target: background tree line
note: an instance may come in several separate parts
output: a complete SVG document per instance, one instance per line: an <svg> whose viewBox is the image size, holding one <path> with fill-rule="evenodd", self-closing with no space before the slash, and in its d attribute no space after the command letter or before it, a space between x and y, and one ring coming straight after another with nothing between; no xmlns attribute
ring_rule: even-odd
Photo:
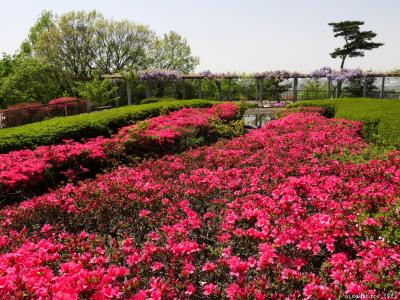
<svg viewBox="0 0 400 300"><path fill-rule="evenodd" d="M120 73L135 81L139 71L154 68L177 70L187 73L193 71L199 62L198 58L192 55L191 49L185 38L175 32L171 31L163 36L159 36L147 26L126 20L112 20L95 11L74 11L58 16L49 11L44 11L30 30L27 37L16 54L3 54L0 63L0 105L4 107L18 103L36 101L46 103L50 100L62 96L83 96L99 94L94 90L113 91L113 87L108 83L101 80L91 80L105 74ZM142 88L138 85L136 89Z"/></svg>
<svg viewBox="0 0 400 300"><path fill-rule="evenodd" d="M45 103L52 99L63 96L74 96L81 97L100 104L105 104L118 97L120 104L127 100L125 87L114 86L109 80L101 80L100 75L120 73L131 81L134 102L140 101L145 95L145 86L138 78L138 72L148 69L159 69L176 70L186 73L192 72L199 63L199 58L192 55L191 49L186 39L177 33L172 31L160 37L147 26L129 21L108 19L96 11L74 11L58 16L49 11L44 11L30 30L27 37L16 54L3 54L0 63L0 107L2 108L18 103L35 101ZM333 27L334 36L344 38L344 45L330 53L331 57L341 59L341 69L343 69L346 58L364 56L365 52L379 47L384 44L373 42L376 33L359 29L365 22L357 21L345 21L328 24ZM282 93L287 92L290 86L281 80L264 80L262 84L265 99L279 100ZM246 98L255 91L255 80L241 79L233 81L231 87L234 97ZM183 88L178 82L176 88L165 82L158 82L154 88L156 97L174 96L183 97ZM308 82L303 88L309 97L319 97L327 87L327 82ZM356 97L362 95L363 86L362 79L354 79L343 88L347 95ZM218 98L218 89L215 82L205 80L203 84L204 96L212 98ZM186 96L197 97L197 82L188 80L185 88ZM368 80L367 93L375 89L373 78ZM336 86L332 86L333 91L341 89L342 82L337 82ZM226 80L222 84L223 91L228 89Z"/></svg>

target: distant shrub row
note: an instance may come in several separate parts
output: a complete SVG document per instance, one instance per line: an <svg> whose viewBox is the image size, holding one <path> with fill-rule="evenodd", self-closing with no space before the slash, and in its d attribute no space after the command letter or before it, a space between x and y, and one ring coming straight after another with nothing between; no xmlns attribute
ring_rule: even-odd
<svg viewBox="0 0 400 300"><path fill-rule="evenodd" d="M212 103L206 100L181 100L177 101L165 101L156 103L128 106L97 112L89 113L66 117L60 117L48 120L12 128L0 129L0 153L5 153L13 150L28 149L33 149L40 145L46 145L57 144L63 141L72 139L77 141L83 138L89 138L103 135L107 137L118 129L122 127L137 121L156 116L185 107L192 107L199 108L210 107Z"/></svg>

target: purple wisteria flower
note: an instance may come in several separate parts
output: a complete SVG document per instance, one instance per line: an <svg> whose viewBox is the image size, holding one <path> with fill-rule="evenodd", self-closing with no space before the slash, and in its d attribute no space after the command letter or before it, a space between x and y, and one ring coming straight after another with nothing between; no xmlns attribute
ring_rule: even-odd
<svg viewBox="0 0 400 300"><path fill-rule="evenodd" d="M358 69L343 69L339 71L332 70L332 69L328 67L324 67L322 68L314 71L310 73L310 77L313 78L326 78L337 81L344 81L365 76L365 74L362 70Z"/></svg>
<svg viewBox="0 0 400 300"><path fill-rule="evenodd" d="M205 79L219 80L225 78L226 76L227 75L224 73L214 73L208 70L207 71L203 71L197 74ZM229 74L230 74L230 77L232 77L232 74L234 73L226 73Z"/></svg>
<svg viewBox="0 0 400 300"><path fill-rule="evenodd" d="M299 72L290 72L283 70L278 70L276 71L267 71L258 73L254 73L254 75L253 75L255 78L271 80L284 80L296 77L305 77L306 75Z"/></svg>
<svg viewBox="0 0 400 300"><path fill-rule="evenodd" d="M320 69L318 69L311 72L310 75L311 78L321 78L329 76L327 75L331 73L332 73L332 69L328 67L323 67Z"/></svg>
<svg viewBox="0 0 400 300"><path fill-rule="evenodd" d="M171 70L153 69L151 70L147 70L140 73L140 79L143 80L173 80L173 81L182 79L182 73L179 71Z"/></svg>

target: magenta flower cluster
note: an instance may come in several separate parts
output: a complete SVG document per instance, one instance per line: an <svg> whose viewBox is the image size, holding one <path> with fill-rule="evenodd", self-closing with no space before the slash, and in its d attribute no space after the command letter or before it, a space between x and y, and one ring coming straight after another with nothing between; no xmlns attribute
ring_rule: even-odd
<svg viewBox="0 0 400 300"><path fill-rule="evenodd" d="M334 159L344 153L360 153L366 145L360 137L361 122L324 118L316 113L302 112L285 116L241 137L154 160L148 160L134 168L122 167L91 180L67 186L0 211L0 299L34 298L47 299L250 299L340 299L364 296L373 299L398 298L400 286L400 247L383 235L383 228L396 230L399 226L398 207L400 175L400 158L395 152L386 159L354 164ZM147 130L153 130L150 123Z"/></svg>
<svg viewBox="0 0 400 300"><path fill-rule="evenodd" d="M161 154L184 150L186 140L197 133L204 136L205 140L216 134L212 127L215 120L234 120L238 111L237 106L231 103L223 103L207 109L198 109L186 108L176 112L154 118L123 128L112 138L99 137L90 139L82 143L69 141L59 145L41 146L34 150L13 151L6 154L0 154L0 199L10 199L18 196L22 197L30 195L40 187L46 188L51 187L51 183L65 179L71 180L78 176L99 171L103 167L109 165L110 157L116 157L122 160L126 156L133 154L140 156L154 152ZM129 141L129 148L126 147Z"/></svg>

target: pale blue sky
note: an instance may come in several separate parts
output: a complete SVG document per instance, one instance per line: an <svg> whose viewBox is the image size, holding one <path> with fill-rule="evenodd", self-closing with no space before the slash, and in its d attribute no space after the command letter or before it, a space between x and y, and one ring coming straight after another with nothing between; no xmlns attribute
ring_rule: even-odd
<svg viewBox="0 0 400 300"><path fill-rule="evenodd" d="M0 52L14 53L25 38L30 27L34 23L41 11L47 9L59 14L72 10L85 10L96 9L107 17L118 19L123 18L148 25L159 34L174 30L186 37L192 47L193 53L201 58L198 70L250 72L281 69L306 72L327 65L338 69L339 61L330 58L329 53L343 42L334 38L327 22L351 19L366 21L365 29L371 29L378 33L378 40L386 43L383 47L368 53L364 58L349 60L345 66L353 68L358 67L380 71L386 71L400 67L400 20L399 16L400 0L288 0L284 1L272 0L249 0L245 1L233 0L106 0L0 0Z"/></svg>

